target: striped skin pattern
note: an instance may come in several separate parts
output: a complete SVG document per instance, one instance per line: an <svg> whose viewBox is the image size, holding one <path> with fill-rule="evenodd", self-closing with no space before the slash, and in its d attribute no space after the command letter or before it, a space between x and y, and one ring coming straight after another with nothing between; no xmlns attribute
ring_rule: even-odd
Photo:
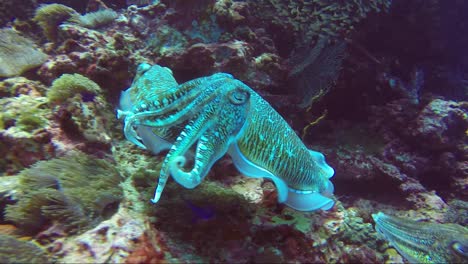
<svg viewBox="0 0 468 264"><path fill-rule="evenodd" d="M424 223L387 215L381 212L372 215L375 222L375 228L397 251L411 263L468 263L468 229L460 225L452 224Z"/></svg>
<svg viewBox="0 0 468 264"><path fill-rule="evenodd" d="M237 145L244 158L273 174L265 177L274 181L279 190L278 197L280 202L284 202L295 209L307 211L321 208L326 210L334 204L330 198L320 197L319 193L323 192L330 196L333 191L333 186L329 179L334 173L333 169L326 164L324 156L320 153L307 149L301 140L282 117L264 100L256 93L252 91L252 108L249 114L243 133L238 136ZM255 173L243 172L248 176L255 177ZM295 201L291 198L299 198L299 201ZM299 206L298 202L307 203ZM242 173L243 169L238 167Z"/></svg>
<svg viewBox="0 0 468 264"><path fill-rule="evenodd" d="M334 173L333 169L327 165L322 154L308 149L280 115L254 91L242 82L225 73L218 73L179 84L175 80L170 69L157 65L141 64L131 87L122 93L117 117L124 120L124 133L127 139L142 148L158 153L164 150L169 150L163 163L158 183L152 203L157 203L170 174L176 182L187 188L193 188L200 184L215 162L228 152L236 166L245 176L268 178L274 182L278 190L278 200L296 209L305 211L331 208L334 203L330 197L334 189L329 179ZM192 169L185 168L186 159L193 160Z"/></svg>

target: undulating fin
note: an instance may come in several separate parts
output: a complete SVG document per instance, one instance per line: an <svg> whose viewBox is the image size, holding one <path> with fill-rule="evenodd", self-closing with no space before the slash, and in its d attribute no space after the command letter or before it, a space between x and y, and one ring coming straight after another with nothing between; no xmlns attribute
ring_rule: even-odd
<svg viewBox="0 0 468 264"><path fill-rule="evenodd" d="M215 162L225 154L229 152L238 170L249 177L266 178L273 181L278 190L278 201L298 210L307 211L320 209L329 210L335 202L331 198L334 188L329 179L334 173L321 153L308 150L300 139L281 116L264 100L254 91L246 85L229 74L219 73L178 84L169 69L156 65L143 64L138 67L135 79L131 87L122 93L118 117L124 120L124 132L127 139L142 148L147 148L156 153L169 149L162 166L158 183L152 202L156 203L159 199L169 176L186 188L194 188L203 180ZM194 150L192 168L186 168L186 160Z"/></svg>

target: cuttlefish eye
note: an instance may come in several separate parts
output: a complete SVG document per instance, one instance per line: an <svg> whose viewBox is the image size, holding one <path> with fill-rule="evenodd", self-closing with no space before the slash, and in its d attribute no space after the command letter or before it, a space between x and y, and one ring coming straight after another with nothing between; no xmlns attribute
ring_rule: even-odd
<svg viewBox="0 0 468 264"><path fill-rule="evenodd" d="M451 248L455 253L465 257L468 257L468 245L462 243L458 241L454 241L451 245Z"/></svg>
<svg viewBox="0 0 468 264"><path fill-rule="evenodd" d="M137 70L137 75L142 74L151 68L151 65L147 63L142 63L138 65Z"/></svg>
<svg viewBox="0 0 468 264"><path fill-rule="evenodd" d="M242 89L235 89L237 90L230 91L228 95L230 102L237 105L246 103L249 98L250 98L250 94L249 92Z"/></svg>

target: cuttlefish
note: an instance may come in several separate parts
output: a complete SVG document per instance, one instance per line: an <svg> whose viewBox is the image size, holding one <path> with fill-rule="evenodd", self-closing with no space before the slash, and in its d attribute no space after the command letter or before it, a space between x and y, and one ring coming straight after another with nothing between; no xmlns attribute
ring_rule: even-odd
<svg viewBox="0 0 468 264"><path fill-rule="evenodd" d="M443 224L427 222L419 222L408 219L392 216L380 212L372 215L375 222L375 228L397 251L411 263L468 263L468 229L462 226L455 224Z"/></svg>
<svg viewBox="0 0 468 264"><path fill-rule="evenodd" d="M245 176L272 180L278 190L278 201L298 210L307 211L320 209L327 210L333 206L333 185L329 179L333 176L334 171L326 162L323 154L307 148L283 118L257 93L241 81L226 73L219 73L178 84L169 68L144 63L139 65L135 78L130 88L122 92L117 116L124 121L124 133L127 139L136 145L157 154L164 150L168 150L161 169L157 187L152 202L157 204L170 174L177 183L187 188L194 188L199 185L216 161L226 154L230 155L237 169Z"/></svg>

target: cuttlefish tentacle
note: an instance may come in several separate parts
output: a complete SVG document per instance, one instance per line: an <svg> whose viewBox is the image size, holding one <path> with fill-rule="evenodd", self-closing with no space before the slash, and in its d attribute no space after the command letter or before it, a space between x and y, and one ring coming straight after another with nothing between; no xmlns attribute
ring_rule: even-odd
<svg viewBox="0 0 468 264"><path fill-rule="evenodd" d="M183 109L186 105L192 101L205 91L204 83L211 83L215 84L217 81L233 77L228 74L220 73L207 77L203 77L192 80L179 85L175 81L164 75L165 82L154 82L154 78L157 78L163 74L160 73L150 80L143 78L139 83L137 80L135 87L131 87L130 97L133 102L140 102L134 105L133 112L138 113L138 112L153 111L162 109L164 111L157 114L164 114L171 111ZM151 75L154 70L151 70L146 74Z"/></svg>
<svg viewBox="0 0 468 264"><path fill-rule="evenodd" d="M240 89L227 93L226 101L219 102L221 108L217 112L212 118L216 120L215 125L206 130L200 138L198 142L195 157L195 162L192 170L188 172L182 170L185 163L185 158L181 156L174 160L170 165L170 172L176 182L187 188L193 188L200 184L214 163L226 153L230 145L235 141L237 134L242 128L245 122L247 112L250 106L248 102L250 95L250 91L240 83L235 83ZM224 89L230 89L233 85L229 82Z"/></svg>
<svg viewBox="0 0 468 264"><path fill-rule="evenodd" d="M168 103L163 99L163 105L160 107L158 102L158 109L155 105L152 110L138 112L138 113L129 115L125 118L124 133L127 139L141 148L146 149L145 145L141 143L136 131L135 127L139 125L144 125L154 127L162 127L173 126L182 123L197 113L216 96L216 87L225 82L223 79L231 75L226 74L217 74L216 76L199 78L180 85L178 90L187 90L189 86L194 92L188 94L180 100L174 100L170 103ZM200 84L208 81L208 78L212 84L211 87L204 87L205 92L202 94ZM172 112L172 115L165 115Z"/></svg>
<svg viewBox="0 0 468 264"><path fill-rule="evenodd" d="M156 65L150 67L143 65L131 87L121 94L121 108L117 115L125 121L124 133L129 140L141 147L147 147L156 154L165 149L170 149L166 157L153 201L158 201L169 174L182 185L188 188L196 187L206 175L214 162L227 152L231 155L236 166L242 173L252 177L263 177L273 180L278 187L279 201L299 210L330 209L334 203L330 196L334 188L329 179L334 173L333 169L326 163L322 154L308 150L287 123L275 110L254 91L240 81L233 78L230 74L218 73L208 77L203 77L178 85L169 69ZM194 166L189 170L184 167L186 158L191 154L195 144Z"/></svg>
<svg viewBox="0 0 468 264"><path fill-rule="evenodd" d="M234 80L231 82L223 82L221 87L211 87L218 90L225 90L224 97L217 96L211 103L205 106L204 110L194 122L190 122L180 134L167 155L165 160L162 166L158 184L152 202L156 203L160 197L170 172L173 178L180 184L187 188L193 188L197 186L206 175L213 164L217 160L225 154L229 145L233 140L245 122L245 117L249 106L248 101L250 97L249 91L241 83ZM187 159L183 156L188 151L195 141L198 141L194 163L194 166L190 172L181 171Z"/></svg>
<svg viewBox="0 0 468 264"><path fill-rule="evenodd" d="M151 201L156 204L159 200L166 183L169 176L169 165L176 161L187 152L190 148L201 136L204 131L209 127L213 125L213 121L206 115L200 115L194 122L190 122L186 125L184 129L176 139L169 151L163 163L161 169L157 187L153 198Z"/></svg>

